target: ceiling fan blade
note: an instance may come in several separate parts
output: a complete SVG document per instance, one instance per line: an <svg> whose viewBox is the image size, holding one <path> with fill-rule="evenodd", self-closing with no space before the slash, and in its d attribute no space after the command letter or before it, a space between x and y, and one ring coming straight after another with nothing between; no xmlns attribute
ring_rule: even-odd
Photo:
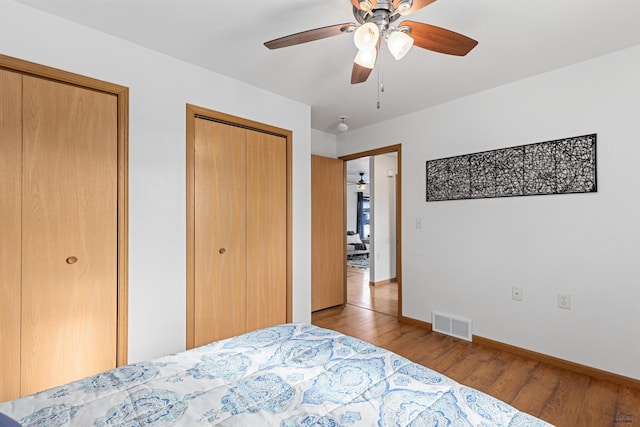
<svg viewBox="0 0 640 427"><path fill-rule="evenodd" d="M344 23L305 31L278 38L264 43L265 46L270 49L276 49L300 44L309 42L342 34L344 28L354 28L356 27L355 23Z"/></svg>
<svg viewBox="0 0 640 427"><path fill-rule="evenodd" d="M413 0L413 4L411 8L409 10L407 14L413 13L423 8L436 1L437 0ZM394 8L398 6L398 4L403 0L394 0L393 3Z"/></svg>
<svg viewBox="0 0 640 427"><path fill-rule="evenodd" d="M477 41L458 33L446 29L431 25L413 21L403 21L400 26L407 26L411 28L410 36L414 39L414 45L428 50L451 55L464 56L472 50L478 43Z"/></svg>
<svg viewBox="0 0 640 427"><path fill-rule="evenodd" d="M361 66L354 62L351 79L351 84L356 84L365 82L368 78L372 71L372 69Z"/></svg>

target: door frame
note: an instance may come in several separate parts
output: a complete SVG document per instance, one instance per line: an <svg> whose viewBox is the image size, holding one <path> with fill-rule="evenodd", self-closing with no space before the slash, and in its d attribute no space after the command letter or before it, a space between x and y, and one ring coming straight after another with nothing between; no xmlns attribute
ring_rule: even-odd
<svg viewBox="0 0 640 427"><path fill-rule="evenodd" d="M195 197L195 119L204 119L270 134L285 138L286 144L286 236L287 247L286 252L286 322L292 322L292 138L292 131L201 107L186 103L186 218L187 222L186 251L187 270L186 287L186 349L192 349L195 344Z"/></svg>
<svg viewBox="0 0 640 427"><path fill-rule="evenodd" d="M402 148L401 143L389 146L351 154L338 157L344 162L345 174L345 187L346 185L346 161L353 160L364 157L369 157L383 154L396 153L397 157L396 196L396 277L398 285L398 319L404 318L402 310L402 214ZM344 284L346 296L347 288L346 273ZM346 208L347 204L345 199L345 218L346 216ZM345 247L346 245L346 235L345 237Z"/></svg>
<svg viewBox="0 0 640 427"><path fill-rule="evenodd" d="M109 94L116 96L117 104L117 211L117 289L116 366L126 365L128 360L128 154L129 118L129 89L126 87L73 73L53 68L0 54L0 68L24 75L47 79Z"/></svg>

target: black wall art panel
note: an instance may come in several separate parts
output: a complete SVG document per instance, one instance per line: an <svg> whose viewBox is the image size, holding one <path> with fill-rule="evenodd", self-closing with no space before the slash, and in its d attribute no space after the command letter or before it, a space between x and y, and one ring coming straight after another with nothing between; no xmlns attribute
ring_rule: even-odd
<svg viewBox="0 0 640 427"><path fill-rule="evenodd" d="M596 173L596 134L582 136L514 147L471 154L434 160L426 161L426 201L436 201L519 196L597 192Z"/></svg>

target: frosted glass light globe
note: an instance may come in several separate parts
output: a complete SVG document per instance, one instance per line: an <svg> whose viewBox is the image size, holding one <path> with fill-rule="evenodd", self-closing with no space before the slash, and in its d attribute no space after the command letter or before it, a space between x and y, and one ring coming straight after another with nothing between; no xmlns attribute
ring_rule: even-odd
<svg viewBox="0 0 640 427"><path fill-rule="evenodd" d="M356 46L359 50L364 50L374 48L376 47L378 40L380 35L378 26L376 24L369 22L361 26L355 31L354 38L354 42Z"/></svg>
<svg viewBox="0 0 640 427"><path fill-rule="evenodd" d="M390 51L396 60L399 60L406 55L413 45L414 41L410 36L405 33L401 31L395 31L388 37L387 44Z"/></svg>
<svg viewBox="0 0 640 427"><path fill-rule="evenodd" d="M373 69L376 60L377 54L377 50L374 48L370 48L372 49L359 50L354 60L355 63L361 66L369 69Z"/></svg>

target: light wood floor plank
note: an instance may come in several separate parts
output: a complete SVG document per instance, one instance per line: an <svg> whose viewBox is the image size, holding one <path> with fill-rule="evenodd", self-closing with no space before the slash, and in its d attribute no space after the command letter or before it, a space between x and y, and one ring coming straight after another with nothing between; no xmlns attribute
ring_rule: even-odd
<svg viewBox="0 0 640 427"><path fill-rule="evenodd" d="M398 286L397 282L393 282L381 284L374 286L369 286L370 278L369 269L361 269L356 267L346 266L347 278L347 303L397 317L398 313Z"/></svg>

